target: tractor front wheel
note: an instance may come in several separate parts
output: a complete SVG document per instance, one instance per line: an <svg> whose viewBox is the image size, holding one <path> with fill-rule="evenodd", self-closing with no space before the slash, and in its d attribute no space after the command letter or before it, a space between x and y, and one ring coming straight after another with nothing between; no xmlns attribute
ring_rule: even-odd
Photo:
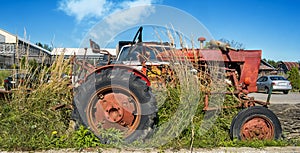
<svg viewBox="0 0 300 153"><path fill-rule="evenodd" d="M231 124L230 133L231 138L237 138L240 140L255 140L253 139L262 140L267 140L278 139L281 137L282 131L281 125L278 119L274 113L270 110L264 107L260 106L254 106L245 109L241 111L236 115Z"/></svg>

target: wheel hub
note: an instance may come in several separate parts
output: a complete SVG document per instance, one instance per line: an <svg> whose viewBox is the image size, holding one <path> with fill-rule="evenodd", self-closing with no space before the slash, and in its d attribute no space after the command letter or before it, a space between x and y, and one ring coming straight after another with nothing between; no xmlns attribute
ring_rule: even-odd
<svg viewBox="0 0 300 153"><path fill-rule="evenodd" d="M124 136L126 137L130 135L136 129L140 123L141 115L141 111L138 99L131 91L126 88L115 86L112 89L109 85L108 87L102 88L95 93L91 99L86 111L88 116L87 120L89 125L92 129L92 130L98 134L99 129L105 129L114 128L124 132Z"/></svg>
<svg viewBox="0 0 300 153"><path fill-rule="evenodd" d="M251 119L244 123L241 129L241 136L243 140L254 139L264 140L265 139L272 139L274 136L274 128L269 120L261 117L255 117Z"/></svg>
<svg viewBox="0 0 300 153"><path fill-rule="evenodd" d="M129 126L132 121L133 121L133 117L131 112L135 109L133 107L130 103L128 96L125 95L120 93L109 93L104 96L100 96L98 97L103 97L98 101L102 107L104 111L104 115L106 120L113 123L121 122L123 125L125 121Z"/></svg>

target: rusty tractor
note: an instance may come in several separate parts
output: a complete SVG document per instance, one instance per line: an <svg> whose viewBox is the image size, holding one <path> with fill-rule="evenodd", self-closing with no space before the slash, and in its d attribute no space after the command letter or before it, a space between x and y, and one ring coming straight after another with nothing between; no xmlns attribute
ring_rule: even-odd
<svg viewBox="0 0 300 153"><path fill-rule="evenodd" d="M257 91L256 84L262 51L260 50L239 50L232 48L228 45L219 41L212 41L208 43L214 48L203 49L203 43L206 39L202 37L198 39L201 44L199 49L175 49L173 44L169 43L155 42L143 42L142 39L142 26L136 34L133 41L120 41L117 48L117 56L114 62L111 57L108 51L103 50L94 42L90 39L90 45L93 51L102 54L102 60L95 67L84 60L80 61L75 59L75 63L80 66L79 73L83 70L88 71L81 79L77 79L74 91L74 110L73 116L75 120L89 128L98 136L103 143L107 142L101 135L101 129L116 128L124 133L125 142L132 142L138 139L144 139L151 135L157 116L157 106L155 98L151 92L150 86L161 85L168 81L176 83L176 79L173 78L174 73L168 65L171 59L170 56L175 56L179 59L188 59L194 66L195 70L204 70L207 62L224 62L225 76L229 82L228 85L234 88L234 92L226 92L222 94L233 94L239 102L235 107L244 108L233 118L230 130L231 138L237 138L241 140L256 139L277 139L281 137L282 129L279 121L275 114L267 108L269 104L269 97L267 101L260 101L248 96L248 93ZM209 107L209 98L214 94L220 94L206 91L205 94L203 111L210 111L216 109ZM171 55L169 50L173 50Z"/></svg>
<svg viewBox="0 0 300 153"><path fill-rule="evenodd" d="M74 109L72 115L73 119L77 122L77 125L83 125L87 127L99 138L102 143L109 143L110 139L102 135L103 131L104 130L112 128L117 129L123 135L124 141L129 143L139 139L143 140L148 137L153 130L154 123L157 115L157 107L155 98L150 89L150 81L145 75L138 70L122 64L112 64L111 61L110 55L107 51L101 50L99 46L92 41L90 41L93 52L102 54L104 59L95 66L90 64L84 60L81 61L74 58L74 63L80 66L77 76L83 76L83 79L74 78L74 94L73 103Z"/></svg>

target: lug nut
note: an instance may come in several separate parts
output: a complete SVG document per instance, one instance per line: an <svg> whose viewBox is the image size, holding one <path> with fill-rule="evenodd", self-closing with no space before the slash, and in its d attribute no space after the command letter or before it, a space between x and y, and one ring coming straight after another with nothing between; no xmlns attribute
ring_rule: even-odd
<svg viewBox="0 0 300 153"><path fill-rule="evenodd" d="M100 100L104 99L104 95L103 94L100 94L98 95L99 99L102 99Z"/></svg>

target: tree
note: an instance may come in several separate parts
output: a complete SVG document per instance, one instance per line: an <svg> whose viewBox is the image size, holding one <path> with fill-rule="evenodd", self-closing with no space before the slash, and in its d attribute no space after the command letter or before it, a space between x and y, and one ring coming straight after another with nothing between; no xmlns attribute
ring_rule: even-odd
<svg viewBox="0 0 300 153"><path fill-rule="evenodd" d="M47 44L43 44L39 42L37 42L36 45L49 51L53 51L51 50L54 49Z"/></svg>
<svg viewBox="0 0 300 153"><path fill-rule="evenodd" d="M262 59L271 65L275 68L277 68L280 62L281 61L276 61L268 59L264 59L266 58Z"/></svg>
<svg viewBox="0 0 300 153"><path fill-rule="evenodd" d="M232 47L238 49L245 49L245 45L242 43L238 42L234 40L231 40L231 41L227 39L223 38L222 38L218 41L221 41L228 44Z"/></svg>
<svg viewBox="0 0 300 153"><path fill-rule="evenodd" d="M293 88L293 90L299 91L300 89L300 76L299 71L297 67L293 67L288 73L288 79L291 83Z"/></svg>

